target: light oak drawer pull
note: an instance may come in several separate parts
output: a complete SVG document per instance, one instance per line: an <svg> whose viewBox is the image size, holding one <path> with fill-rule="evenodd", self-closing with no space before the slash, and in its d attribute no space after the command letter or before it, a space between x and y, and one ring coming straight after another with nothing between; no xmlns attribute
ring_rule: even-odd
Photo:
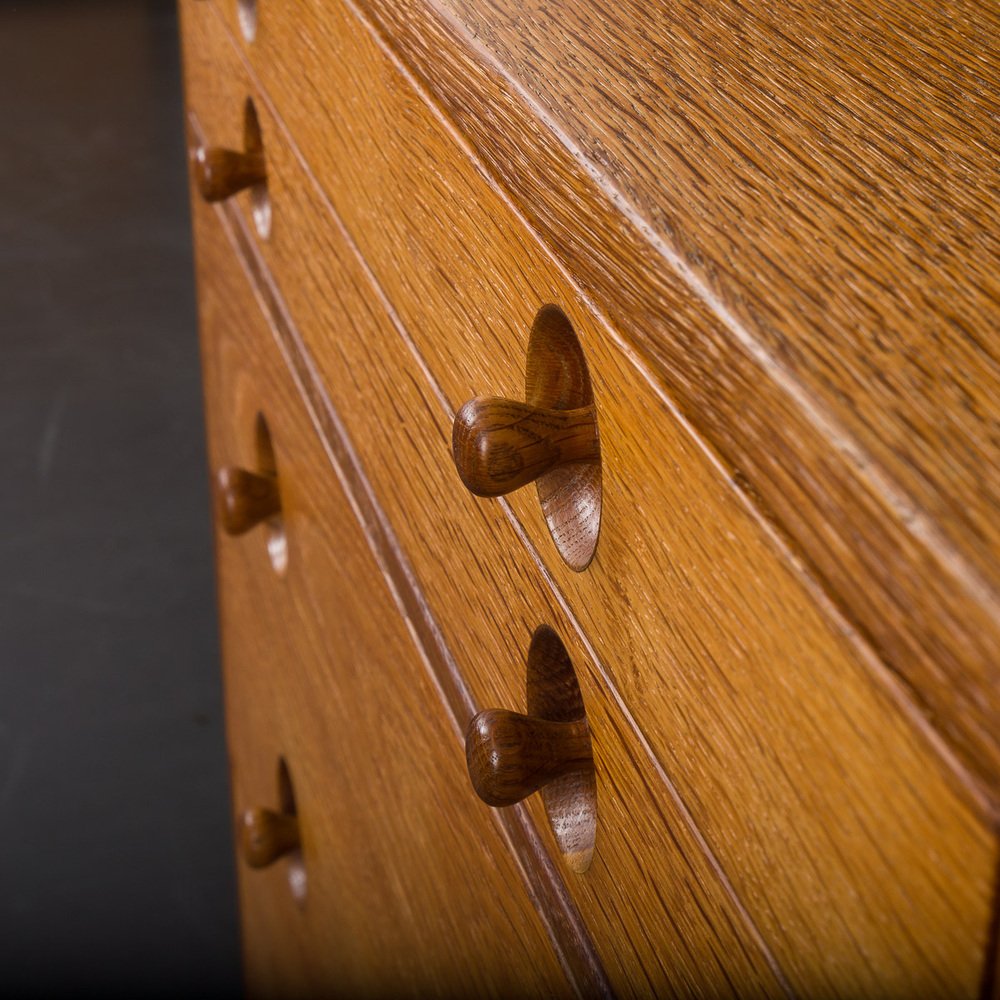
<svg viewBox="0 0 1000 1000"><path fill-rule="evenodd" d="M570 869L583 873L591 863L596 835L596 780L590 730L581 694L570 657L558 635L548 625L540 625L533 634L527 660L527 715L495 708L482 711L472 719L466 733L466 758L473 789L486 804L496 807L511 806L539 790L557 842Z"/></svg>
<svg viewBox="0 0 1000 1000"><path fill-rule="evenodd" d="M572 325L562 310L550 305L539 310L531 330L527 353L524 402L484 395L466 402L457 413L453 426L452 447L454 462L464 485L476 496L496 498L535 481L543 514L558 551L573 570L581 571L589 565L596 551L602 507L601 460L596 411L585 357Z"/></svg>

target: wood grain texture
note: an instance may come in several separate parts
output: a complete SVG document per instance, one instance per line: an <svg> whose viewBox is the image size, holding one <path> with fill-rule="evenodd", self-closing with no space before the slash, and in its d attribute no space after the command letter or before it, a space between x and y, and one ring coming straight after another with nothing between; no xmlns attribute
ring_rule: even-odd
<svg viewBox="0 0 1000 1000"><path fill-rule="evenodd" d="M572 872L585 873L592 863L597 831L597 784L593 761L592 743L588 735L587 748L588 766L573 771L545 785L541 791L542 803L564 861ZM551 627L543 624L533 632L526 660L527 713L531 717L562 723L586 720L586 710L573 662L563 642Z"/></svg>
<svg viewBox="0 0 1000 1000"><path fill-rule="evenodd" d="M457 470L467 488L479 497L497 497L520 488L563 465L598 461L600 456L595 412L592 406L569 410L540 409L515 400L488 396L474 398L460 408L453 425L452 448Z"/></svg>
<svg viewBox="0 0 1000 1000"><path fill-rule="evenodd" d="M628 817L623 829L612 829L604 838L604 864L599 875L591 868L586 885L574 884L573 889L590 926L602 933L598 943L602 958L614 963L609 972L619 995L641 995L652 990L667 996L686 996L703 990L715 995L739 995L742 989L763 996L780 996L785 992L772 971L752 929L738 929L742 914L719 881L718 872L699 854L700 842L683 829L684 817L670 797L656 787L657 775L643 760L631 762L633 750L613 711L598 706L590 715L602 719L603 741L610 761L603 791L614 814ZM504 624L502 651L515 658L538 617L537 608L519 608L518 627L503 621L502 595L496 593L488 599L472 640L464 638L462 667L489 675L482 651L497 649L497 625ZM491 697L515 699L520 666L490 678ZM458 593L463 607L474 606L478 589L473 581L472 590ZM548 826L536 806L533 822L545 832ZM558 846L550 836L545 838L549 854L558 855ZM432 631L436 643L442 643L441 626L434 620ZM551 605L545 618L566 625ZM446 664L456 671L455 657L448 649ZM589 985L582 995L602 995L600 990ZM343 433L333 419L327 434ZM437 681L448 688L448 677L438 674ZM477 658L474 662L465 658L474 647ZM652 850L651 857L641 860L643 850ZM454 482L454 470L447 469L447 476ZM407 575L413 579L413 568L407 565ZM586 654L574 644L576 655ZM533 867L529 879L537 877Z"/></svg>
<svg viewBox="0 0 1000 1000"><path fill-rule="evenodd" d="M291 895L281 863L261 871L239 868L248 988L252 996L573 995L514 863L486 812L469 796L460 735L430 679L300 400L250 288L211 210L195 207L199 288L211 460L247 461L252 453L255 415L267 413L285 489L290 558L285 578L273 575L260 537L219 538L218 553L228 732L237 810L274 799L276 761L284 756L293 777L308 894L301 910Z"/></svg>
<svg viewBox="0 0 1000 1000"><path fill-rule="evenodd" d="M481 577L481 567L468 562L467 545L477 546L482 528L463 542L464 523L453 525L438 515L438 509L459 508L468 500L447 454L451 417L436 407L412 364L404 374L385 366L385 359L399 355L398 335L370 294L367 275L341 240L300 248L300 260L322 260L323 266L308 270L315 280L297 284L301 302L310 302L308 316L323 317L323 335L363 351L362 369L378 376L378 383L350 380L357 394L340 398L346 419L364 398L374 403L392 383L403 418L398 424L371 423L363 457L381 499L393 503L388 512L408 552L421 560L406 569L416 581L434 583L434 594L425 594L435 613L449 612L435 621L435 633L448 650L450 662L461 667L479 705L523 706L523 648L539 623L546 620L566 638L574 631L525 559L495 566L502 576ZM785 993L738 906L731 900L672 797L660 787L656 770L640 752L637 759L626 728L592 676L584 693L595 738L595 764L601 773L601 815L620 818L602 834L594 864L573 889L616 992L622 995L738 995L741 990L775 997ZM212 124L233 93L245 92L247 82L227 60L211 20L198 17L199 7L184 7L187 85L191 105ZM421 462L410 493L395 468L369 462L394 438L401 462L422 453L428 420L443 450L442 462ZM288 252L298 238L284 208L268 245ZM531 804L551 855L559 856L539 803ZM587 649L576 639L566 641L578 671L587 661ZM420 516L414 519L407 512L414 499L434 495L435 504L420 503ZM305 201L300 219L325 208L315 201ZM441 559L453 549L452 572L442 572ZM247 230L243 230L249 253L256 248ZM525 585L532 590L533 600L518 596ZM279 144L268 119L268 141ZM296 175L291 189L305 194ZM316 235L312 225L298 235ZM478 802L467 785L469 801ZM462 725L475 713L471 706Z"/></svg>
<svg viewBox="0 0 1000 1000"><path fill-rule="evenodd" d="M421 1L365 5L475 147L487 168L515 195L520 210L571 270L581 290L638 350L662 388L717 451L735 483L779 530L803 564L912 693L926 715L976 775L995 812L1000 791L1000 703L996 673L1000 643L1000 616L993 586L963 564L961 554L939 538L937 524L890 483L854 442L813 411L810 401L759 346L732 327L674 269L680 259L663 241L650 241L650 227L627 211L621 193L607 189L596 166L539 128L538 109L459 25ZM261 64L280 57L276 40L288 25L275 16L251 54Z"/></svg>
<svg viewBox="0 0 1000 1000"><path fill-rule="evenodd" d="M786 537L808 569L896 672L997 803L1000 794L1000 683L1000 586L998 582L997 287L997 9L972 2L906 5L894 1L749 6L734 0L678 3L650 14L648 4L585 0L556 4L474 0L362 0L367 9L596 306L650 366L660 385L717 451L735 481Z"/></svg>
<svg viewBox="0 0 1000 1000"><path fill-rule="evenodd" d="M540 107L688 266L691 275L801 386L812 402L828 412L996 585L999 535L1000 440L997 436L1000 362L994 335L1000 320L998 197L1000 168L996 123L1000 108L1000 9L979 3L809 2L783 9L721 0L673 3L658 16L639 0L525 4L517 0L435 0L488 49Z"/></svg>
<svg viewBox="0 0 1000 1000"><path fill-rule="evenodd" d="M496 807L513 805L551 783L574 772L593 770L590 736L586 720L554 722L502 709L486 709L472 718L466 736L466 757L471 780L478 796L489 805Z"/></svg>
<svg viewBox="0 0 1000 1000"><path fill-rule="evenodd" d="M523 337L540 302L558 301L567 308L591 358L606 468L614 472L615 515L591 571L558 584L587 632L570 642L591 718L603 816L594 866L575 888L615 986L654 983L675 991L713 974L706 955L731 974L739 952L721 943L719 911L736 904L744 946L762 930L793 987L812 993L855 995L860 992L974 993L983 960L994 848L990 836L893 697L881 691L849 630L832 628L793 568L776 556L767 533L735 500L730 483L668 416L660 399L586 309L382 53L348 16L326 11L323 27L297 11L293 29L322 39L328 57L301 67L323 89L323 109L270 62L261 25L261 71L394 306L372 301L365 267L350 261L343 237L318 222L329 208L313 190L262 94L274 174L273 194L286 222L261 250L283 290L441 627L480 701L517 708L516 687L495 672L497 643L514 662L526 631L545 619L568 637L576 623L538 580L539 562L517 542L545 536L527 509L512 523L493 502L470 506L456 477L425 457L448 442L453 407L481 385L512 394L521 376ZM205 18L204 58L192 60L193 94L244 85L237 55L222 57L216 28ZM662 894L680 880L713 913L707 938L701 918L681 922L678 897L664 911ZM394 420L372 423L363 414L392 398ZM345 126L347 106L367 130ZM421 171L394 169L398 162L425 164Z"/></svg>
<svg viewBox="0 0 1000 1000"><path fill-rule="evenodd" d="M463 404L455 418L452 435L452 453L460 476L469 490L479 496L499 496L535 480L539 504L559 554L571 568L580 573L591 564L599 537L603 501L598 426L591 384L584 352L568 318L557 306L548 303L540 308L531 326L526 352L524 403L499 397L478 397Z"/></svg>

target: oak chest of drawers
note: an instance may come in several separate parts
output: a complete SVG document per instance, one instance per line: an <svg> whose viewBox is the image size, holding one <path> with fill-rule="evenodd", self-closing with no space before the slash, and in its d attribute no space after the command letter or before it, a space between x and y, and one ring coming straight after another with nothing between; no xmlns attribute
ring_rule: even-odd
<svg viewBox="0 0 1000 1000"><path fill-rule="evenodd" d="M992 994L996 970L998 633L997 139L997 12L969 5L776 5L435 0L181 0L195 235L212 479L218 502L217 558L247 985L251 995L975 996Z"/></svg>

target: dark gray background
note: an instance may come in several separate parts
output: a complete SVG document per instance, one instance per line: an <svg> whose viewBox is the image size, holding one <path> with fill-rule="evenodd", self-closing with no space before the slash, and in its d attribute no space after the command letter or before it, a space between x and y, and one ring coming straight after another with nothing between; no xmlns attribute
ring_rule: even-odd
<svg viewBox="0 0 1000 1000"><path fill-rule="evenodd" d="M0 0L0 453L4 478L0 499L0 992L9 995L236 995L240 988L228 782L223 729L187 195L176 14L170 2Z"/></svg>

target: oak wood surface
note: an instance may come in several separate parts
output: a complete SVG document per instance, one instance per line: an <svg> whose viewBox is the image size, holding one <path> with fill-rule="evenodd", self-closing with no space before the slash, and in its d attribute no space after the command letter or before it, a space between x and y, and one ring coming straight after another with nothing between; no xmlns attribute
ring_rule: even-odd
<svg viewBox="0 0 1000 1000"><path fill-rule="evenodd" d="M572 872L582 873L588 870L593 860L598 820L597 807L597 784L588 722L586 746L587 766L576 769L542 786L541 799L563 861ZM557 633L549 625L540 625L533 633L526 657L526 702L528 717L563 723L577 723L588 718L572 658Z"/></svg>
<svg viewBox="0 0 1000 1000"><path fill-rule="evenodd" d="M741 988L759 995L781 995L783 990L751 933L741 926L742 913L727 895L672 798L658 787L657 772L640 756L635 762L620 720L591 682L587 704L593 728L601 732L600 744L595 737L595 756L606 752L601 807L610 816L625 818L598 835L600 852L585 879L572 886L617 993L627 996L657 991L669 997L700 991L716 995L737 995ZM437 544L444 527L448 545L458 553L462 527L452 527L427 505L412 523L392 517L409 551L418 535L423 577L429 560L434 567L430 578L446 595L434 594L435 608L473 607L477 611L434 623L436 630L463 671L480 707L501 703L515 708L523 706L523 650L536 625L546 620L566 636L572 628L523 560L488 586L469 576L464 542L451 579L441 577ZM396 334L374 304L366 301L367 278L344 243L323 246L315 274L323 281L322 289L307 283L301 290L332 323L327 332L338 336L340 325L372 355L363 362L379 374L382 391L400 375L377 360L385 352L398 353ZM187 85L191 107L219 126L230 97L247 86L208 36L199 43L199 31L212 25L198 17L200 7L184 7ZM441 413L437 433L444 450L443 461L418 470L420 486L410 497L437 493L446 505L466 496L447 454L451 419ZM392 388L403 393L408 425L415 403L425 422L433 414L411 374ZM278 219L270 245L288 248L300 237ZM542 599L535 603L519 599L509 611L504 602L528 583ZM354 383L363 394L352 398L344 416L362 400L380 398L372 386ZM379 494L387 481L403 489L397 468L380 470ZM579 671L588 654L578 640L567 643ZM535 820L544 835L547 824L536 801ZM466 795L485 813L490 813L467 784ZM375 423L372 430L391 439L393 428ZM403 498L390 494L396 512ZM557 856L556 844L548 837L549 851ZM511 664L508 670L496 670L497 662ZM470 708L462 722L463 729L474 712ZM456 756L464 769L464 753ZM331 308L341 302L335 318Z"/></svg>
<svg viewBox="0 0 1000 1000"><path fill-rule="evenodd" d="M633 884L619 846L638 837L657 892L677 879L666 875L664 827L641 827L647 794L672 821L670 836L691 838L681 850L684 865L698 865L699 846L710 861L686 888L700 895L713 885L734 886L746 918L740 932L752 941L758 923L791 982L806 992L911 989L947 994L974 993L984 953L993 845L920 732L876 683L847 629L832 629L795 572L775 554L765 531L735 500L726 478L664 416L663 403L612 343L589 335L595 322L410 90L378 48L346 22L351 57L328 61L326 73L350 64L365 88L332 77L324 89L327 111L300 105L280 69L265 65L267 80L392 302L402 328L392 331L365 289L371 277L320 219L328 208L309 185L265 96L260 96L275 174L273 193L286 221L260 250L276 272L350 435L397 530L446 639L480 698L517 708L509 682L494 674L496 642L505 642L510 658L542 614L567 635L572 621L538 582L539 564L517 543L518 531L494 503L473 505L428 453L447 444L454 403L485 383L512 394L523 363L522 335L540 301L564 303L587 346L602 423L602 452L616 441L617 495L616 541L603 540L596 563L574 586L594 584L589 606L559 581L590 634L572 653L587 668L585 689L605 816L629 815L630 829L601 819L595 865L575 886L615 984L661 975L664 982L704 981L704 954L735 956L686 928L671 968L663 968L663 938L650 942L651 915L660 909L638 877ZM220 53L217 29L205 18L204 58L192 60L193 94L246 87L238 59ZM338 128L338 94L370 130ZM408 334L418 341L444 392L437 393L419 356L405 357ZM667 794L630 785L632 767L664 784ZM391 400L394 421L370 421L370 410ZM419 174L389 170L396 161L434 164ZM661 471L666 467L684 481L671 493ZM623 692L624 702L609 706L609 679ZM641 473L648 453L657 455L656 475ZM629 936L628 908L645 917ZM540 538L528 511L518 511L532 537ZM400 246L421 266L401 267ZM194 99L200 115L214 112Z"/></svg>
<svg viewBox="0 0 1000 1000"><path fill-rule="evenodd" d="M996 586L995 555L1000 545L1000 440L997 436L1000 364L994 333L1000 321L998 198L1000 162L996 121L1000 111L1000 8L967 0L943 4L873 0L774 7L719 0L652 5L638 0L524 4L521 0L436 0L536 100L539 107L689 268L689 274L799 385L815 406L828 412Z"/></svg>
<svg viewBox="0 0 1000 1000"><path fill-rule="evenodd" d="M613 813L627 820L604 835L601 872L589 871L587 884L574 883L572 889L589 925L601 935L596 942L618 994L628 997L654 991L667 996L684 996L703 990L715 995L736 995L748 990L756 995L777 996L785 993L751 929L739 928L742 912L718 881L718 872L701 856L699 841L684 829L684 818L670 798L657 788L657 773L639 759L637 774L629 757L633 751L615 713L594 705L589 715L602 721L603 741L610 761L603 791ZM511 669L489 679L490 697L517 703L523 646L540 617L538 607L519 608L517 628L505 621L501 595L485 593L484 620L471 638L464 636L461 667L485 673L484 651L511 658ZM457 599L464 607L484 598L478 587L471 591L458 590ZM552 605L541 610L546 619L567 628ZM534 822L545 834L546 822L535 802ZM545 845L552 856L558 856L558 845L548 835ZM432 632L440 643L441 626L434 620ZM503 641L498 643L496 626L504 626ZM584 650L573 644L576 656L586 655ZM583 995L601 995L588 987ZM444 688L449 678L437 675ZM465 793L474 800L471 785ZM667 873L657 877L651 870ZM335 424L327 433L337 433Z"/></svg>
<svg viewBox="0 0 1000 1000"><path fill-rule="evenodd" d="M867 2L745 5L737 0L656 4L586 0L549 4L499 0L359 0L529 220L700 433L706 436L737 483L784 535L808 568L916 697L926 714L978 775L995 806L1000 797L1000 634L998 394L998 163L995 123L998 105L1000 15L995 4Z"/></svg>
<svg viewBox="0 0 1000 1000"><path fill-rule="evenodd" d="M871 643L928 718L960 756L995 810L1000 764L1000 702L995 667L1000 649L997 632L1000 615L970 599L909 529L887 541L878 524L884 497L844 499L856 489L850 471L837 468L844 455L839 447L802 426L791 443L772 437L762 455L784 468L773 492L755 477L748 481L745 468L726 466L733 488L767 497L765 512L778 497L785 509L778 529L784 536L790 518L814 536L815 546L792 538L793 560L842 611L859 635ZM344 50L343 35L327 23L349 14L318 9L304 0L284 17L272 14L256 43L245 52L275 94L285 116L294 116L293 131L305 137L316 134L315 147L327 141L323 126L329 126L331 144L344 134L339 156L357 157L341 178L334 152L306 154L322 175L326 170L339 184L343 206L362 214L372 229L390 212L384 192L359 190L376 171L392 172L391 147L404 159L426 154L419 145L406 144L387 126L393 144L364 150L343 122L357 104L344 98L337 105L335 66L352 56ZM786 403L777 398L753 405L744 394L731 415L734 426L751 430L763 419L795 427ZM705 379L732 377L765 393L770 383L758 373L744 375L716 349L705 349L697 356ZM613 248L624 219L620 214L607 231L598 224L599 211L589 203L577 203L576 224L587 218L584 238L602 254L605 246ZM649 318L650 304L662 301L665 291L649 290L629 300L629 336ZM462 314L462 295L452 295L445 322L460 330L479 319ZM728 397L725 386L711 386L701 414L722 414ZM678 305L671 321L692 323L707 335L713 331L711 316L690 316ZM286 67L280 54L302 36L311 39L293 67ZM365 121L388 124L387 111L368 99ZM538 129L494 120L495 131L534 135ZM867 515L844 520L841 504L867 503ZM573 273L584 285L577 292L589 302L594 290L574 261ZM425 13L414 12L414 24L427 29L427 39L438 38ZM829 548L831 557L817 574L817 548ZM448 74L448 44L442 40L440 72ZM487 353L497 349L488 331L479 330ZM403 202L407 216L420 211L413 199ZM556 244L560 251L581 238L579 233ZM404 26L395 25L393 39L403 45ZM474 388L497 393L497 385L481 381ZM398 243L414 258L418 242ZM622 276L620 288L635 291L635 282ZM510 324L510 318L488 315L489 322ZM444 188L442 198L449 202L459 194ZM655 371L647 373L662 391L662 381ZM621 324L599 334L616 337ZM810 516L817 502L822 506L820 519ZM479 268L481 284L491 268ZM454 85L464 95L468 80ZM468 65L469 80L475 79L475 65ZM668 398L676 396L675 387L667 385ZM307 89L299 85L302 78L313 81Z"/></svg>
<svg viewBox="0 0 1000 1000"><path fill-rule="evenodd" d="M422 662L307 415L245 276L210 208L195 207L200 310L211 462L250 461L256 412L266 412L283 481L290 554L286 576L273 573L261 538L251 534L235 539L220 536L217 545L229 744L237 812L274 798L277 760L284 757L293 779L307 890L301 909L293 897L280 861L261 872L239 866L247 983L252 996L353 996L572 995L537 911L491 818L469 795L460 736Z"/></svg>

